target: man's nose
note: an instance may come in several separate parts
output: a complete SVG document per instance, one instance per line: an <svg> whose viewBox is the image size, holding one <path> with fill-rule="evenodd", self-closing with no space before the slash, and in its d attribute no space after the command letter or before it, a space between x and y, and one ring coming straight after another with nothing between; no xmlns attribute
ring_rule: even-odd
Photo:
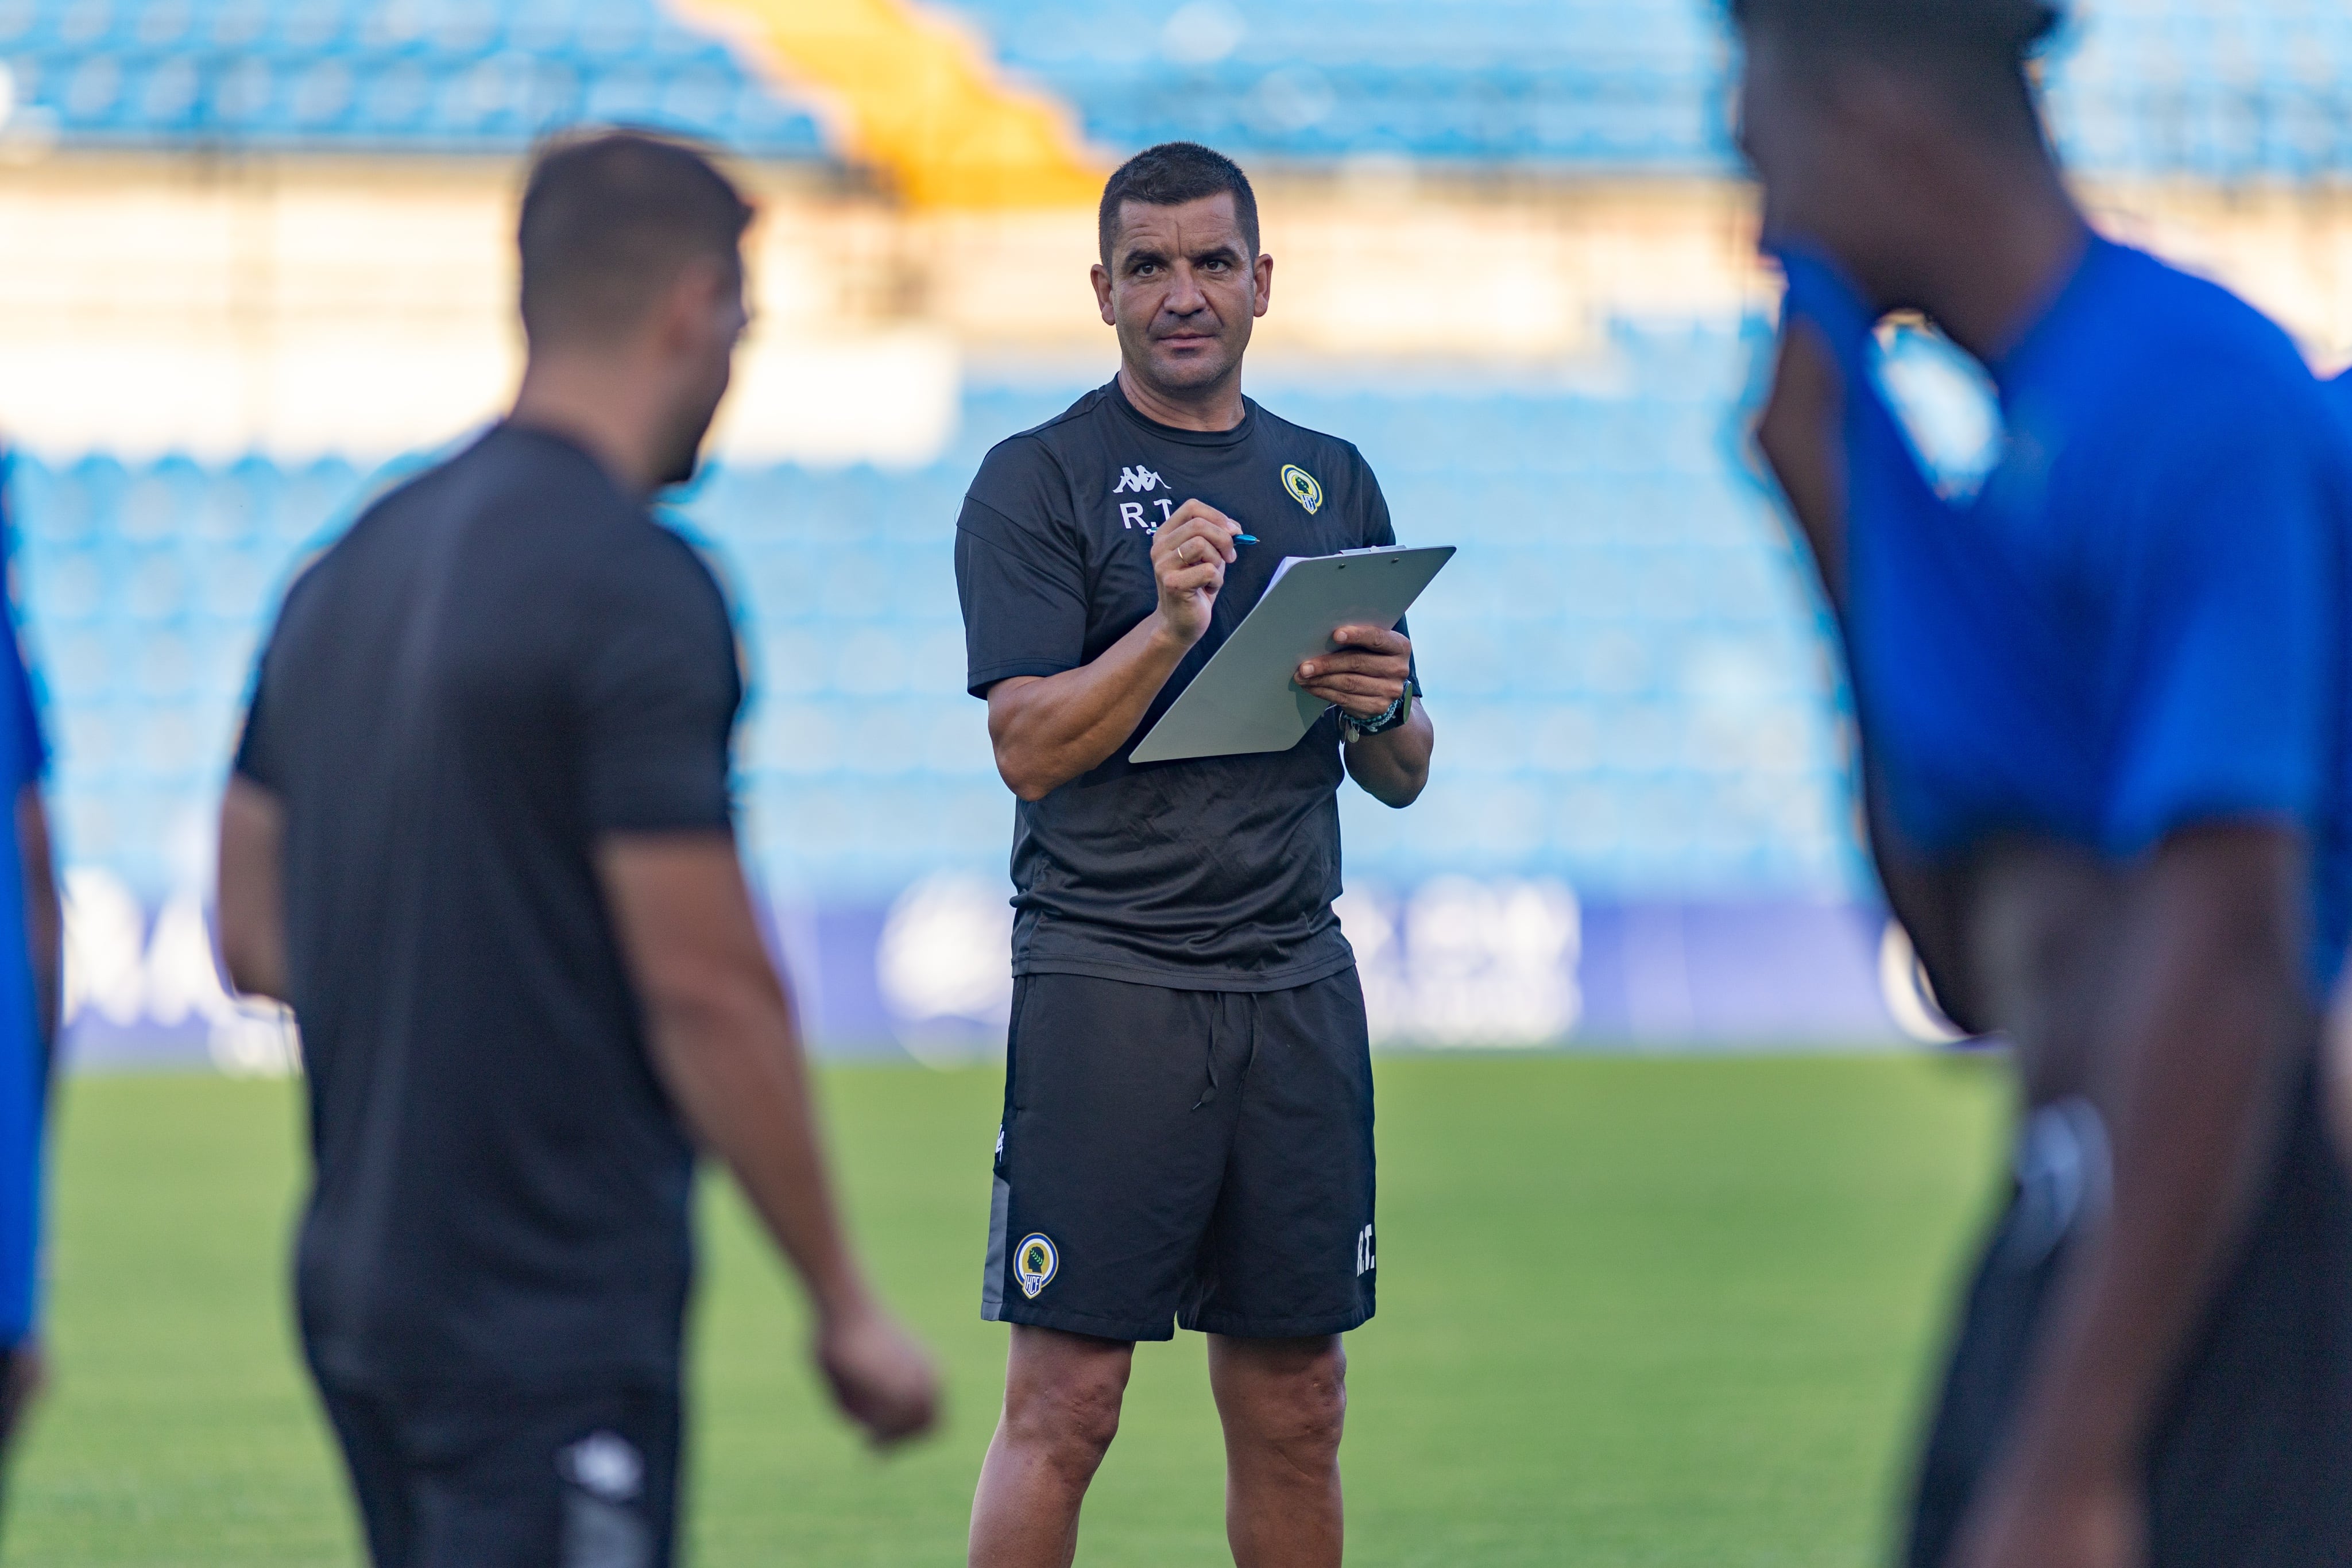
<svg viewBox="0 0 2352 1568"><path fill-rule="evenodd" d="M1174 268L1169 289L1162 301L1162 310L1183 317L1195 314L1207 308L1206 295L1199 287L1192 269L1181 265Z"/></svg>

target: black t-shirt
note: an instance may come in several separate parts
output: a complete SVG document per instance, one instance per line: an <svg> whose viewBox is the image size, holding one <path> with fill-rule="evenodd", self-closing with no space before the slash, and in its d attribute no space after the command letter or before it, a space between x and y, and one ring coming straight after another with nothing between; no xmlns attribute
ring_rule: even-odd
<svg viewBox="0 0 2352 1568"><path fill-rule="evenodd" d="M1338 716L1328 713L1288 752L1136 765L1127 756L1262 596L1282 559L1395 543L1387 507L1369 466L1351 444L1285 422L1246 400L1244 421L1230 432L1204 433L1166 427L1138 413L1113 381L1047 423L993 447L970 489L960 520L955 563L967 634L969 689L977 696L1009 676L1051 676L1093 661L1157 608L1151 535L1184 501L1197 497L1232 517L1260 542L1237 546L1207 632L1179 666L1135 733L1111 759L1037 801L1018 804L1013 851L1015 973L1075 973L1181 988L1265 991L1307 984L1349 967L1353 957L1330 907L1341 888L1337 790L1344 776Z"/></svg>
<svg viewBox="0 0 2352 1568"><path fill-rule="evenodd" d="M656 1078L591 858L608 832L730 828L730 743L741 693L730 622L718 583L689 547L618 490L591 456L562 438L509 423L380 501L292 586L263 657L236 768L282 800L291 997L305 1043L315 1182L297 1245L301 1328L316 1364L342 1379L547 1385L593 1379L675 1381L690 1267L691 1146Z"/></svg>

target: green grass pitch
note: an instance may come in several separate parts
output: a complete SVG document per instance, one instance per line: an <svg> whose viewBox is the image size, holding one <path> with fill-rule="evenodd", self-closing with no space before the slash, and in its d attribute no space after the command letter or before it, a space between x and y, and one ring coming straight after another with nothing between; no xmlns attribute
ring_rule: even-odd
<svg viewBox="0 0 2352 1568"><path fill-rule="evenodd" d="M1994 1186L2004 1090L1991 1064L1908 1057L1674 1060L1554 1056L1389 1059L1381 1066L1381 1315L1350 1339L1349 1561L1356 1565L1852 1565L1878 1562L1947 1290ZM56 1394L33 1429L11 1491L8 1560L38 1564L351 1564L358 1560L340 1481L298 1374L285 1311L285 1236L296 1189L298 1117L290 1085L144 1075L70 1082L61 1120L53 1258ZM959 1564L970 1492L999 1392L1004 1331L976 1321L978 1274L999 1083L993 1073L837 1068L824 1084L858 1233L890 1297L940 1352L952 1396L945 1435L913 1454L877 1460L821 1410L804 1364L798 1307L731 1195L712 1184L697 1337L690 1561L702 1566ZM1089 1501L1079 1562L1098 1568L1150 1568L1223 1562L1220 1451L1197 1339L1142 1348L1121 1436Z"/></svg>

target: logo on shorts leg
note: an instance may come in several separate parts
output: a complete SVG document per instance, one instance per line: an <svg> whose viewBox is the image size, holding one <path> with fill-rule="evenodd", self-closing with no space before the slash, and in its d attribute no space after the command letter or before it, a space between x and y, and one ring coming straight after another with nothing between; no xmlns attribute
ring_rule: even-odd
<svg viewBox="0 0 2352 1568"><path fill-rule="evenodd" d="M646 1480L645 1459L632 1443L610 1431L599 1431L568 1448L559 1455L559 1469L571 1485L563 1499L562 1544L560 1561L563 1568L649 1568L654 1560L653 1530L639 1502Z"/></svg>
<svg viewBox="0 0 2352 1568"><path fill-rule="evenodd" d="M635 1446L611 1431L599 1431L566 1448L560 1457L560 1466L567 1480L596 1497L613 1502L629 1501L637 1495L643 1481L644 1463Z"/></svg>
<svg viewBox="0 0 2352 1568"><path fill-rule="evenodd" d="M1021 1241L1015 1254L1015 1270L1018 1281L1026 1296L1034 1300L1055 1276L1058 1269L1058 1253L1054 1244L1041 1233L1033 1233Z"/></svg>

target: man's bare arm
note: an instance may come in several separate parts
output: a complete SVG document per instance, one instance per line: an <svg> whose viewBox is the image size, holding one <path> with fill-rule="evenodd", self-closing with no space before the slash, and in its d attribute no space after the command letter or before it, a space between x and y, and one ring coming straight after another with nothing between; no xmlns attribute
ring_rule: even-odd
<svg viewBox="0 0 2352 1568"><path fill-rule="evenodd" d="M2016 1438L1964 1542L1958 1561L1971 1568L2009 1568L2067 1542L2097 1554L2083 1561L2130 1560L2147 1435L2164 1389L2242 1230L2275 1145L2287 1076L2318 1028L2303 977L2305 848L2297 836L2278 828L2208 826L2178 833L2159 850L2131 902L2113 1033L2103 1054L2101 1101L2108 1111L2114 1166L2112 1210L2073 1266L2028 1390Z"/></svg>
<svg viewBox="0 0 2352 1568"><path fill-rule="evenodd" d="M1020 799L1034 801L1105 762L1129 739L1179 664L1205 632L1225 569L1235 558L1240 526L1198 500L1180 507L1154 537L1150 554L1160 600L1154 612L1090 664L1047 677L1013 677L997 683L988 690L989 727L1001 776Z"/></svg>
<svg viewBox="0 0 2352 1568"><path fill-rule="evenodd" d="M33 981L42 1058L44 1100L49 1093L57 1065L57 1032L61 1019L63 921L47 810L37 780L21 787L16 801L16 824L24 892L26 954ZM48 1386L49 1370L43 1329L37 1322L6 1356L0 1373L0 1449L11 1443L31 1409Z"/></svg>
<svg viewBox="0 0 2352 1568"><path fill-rule="evenodd" d="M1784 329L1778 345L1772 385L1755 428L1755 441L1782 493L1790 518L1816 570L1824 601L1843 632L1845 618L1844 552L1847 531L1840 424L1844 392L1832 351L1816 328L1801 322ZM1980 1033L1987 1027L1961 955L1958 875L1907 852L1887 813L1870 758L1865 754L1860 767L1868 845L1892 914L1902 924L1947 1015L1964 1030Z"/></svg>
<svg viewBox="0 0 2352 1568"><path fill-rule="evenodd" d="M1417 703L1406 722L1393 729L1345 745L1344 758L1348 772L1361 789L1386 805L1398 809L1412 804L1426 786L1433 752L1433 726L1426 710Z"/></svg>
<svg viewBox="0 0 2352 1568"><path fill-rule="evenodd" d="M232 987L238 992L290 1004L283 897L284 810L280 800L269 790L242 776L233 775L223 798L219 828L216 894L221 958Z"/></svg>
<svg viewBox="0 0 2352 1568"><path fill-rule="evenodd" d="M761 942L733 838L724 831L613 835L597 848L598 871L624 956L642 1005L653 1061L682 1117L701 1144L725 1163L806 1287L816 1314L816 1356L843 1410L883 1443L919 1435L937 1419L937 1376L927 1355L878 1308L850 1253L833 1202L797 1028L782 980Z"/></svg>
<svg viewBox="0 0 2352 1568"><path fill-rule="evenodd" d="M26 934L42 1040L53 1044L59 1021L62 985L63 922L47 815L38 783L22 786L16 801L16 826L26 902Z"/></svg>
<svg viewBox="0 0 2352 1568"><path fill-rule="evenodd" d="M1171 640L1154 616L1139 624L1091 663L1050 677L1016 676L995 683L987 693L989 728L1001 777L1018 798L1034 802L1108 760L1131 736L1190 646Z"/></svg>
<svg viewBox="0 0 2352 1568"><path fill-rule="evenodd" d="M1777 481L1815 566L1828 603L1842 618L1844 607L1845 502L1840 424L1843 412L1843 390L1832 351L1816 327L1801 322L1784 329L1778 342L1773 381L1754 430L1755 441Z"/></svg>

